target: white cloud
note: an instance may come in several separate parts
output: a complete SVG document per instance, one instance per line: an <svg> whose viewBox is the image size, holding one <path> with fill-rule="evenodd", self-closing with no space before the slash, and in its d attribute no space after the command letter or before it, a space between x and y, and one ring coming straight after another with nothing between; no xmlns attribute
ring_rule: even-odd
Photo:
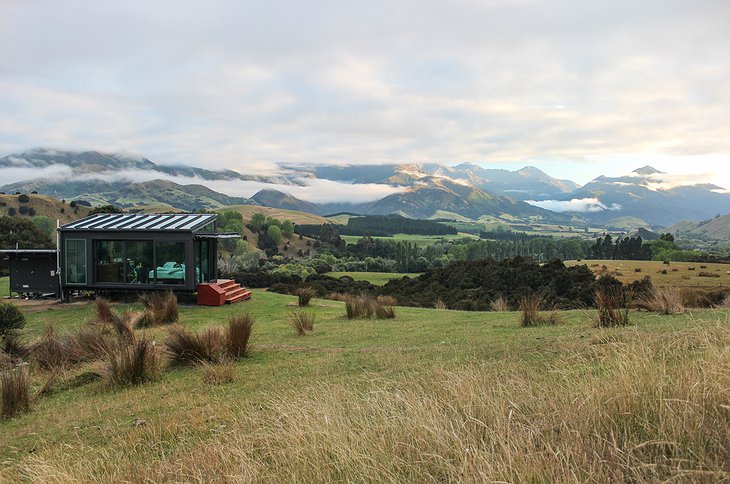
<svg viewBox="0 0 730 484"><path fill-rule="evenodd" d="M547 200L539 201L527 200L526 203L556 212L565 212L569 211L580 212L598 212L608 210L621 210L620 204L612 204L608 206L603 203L597 198L585 198L583 199L572 199L567 201L555 200Z"/></svg>

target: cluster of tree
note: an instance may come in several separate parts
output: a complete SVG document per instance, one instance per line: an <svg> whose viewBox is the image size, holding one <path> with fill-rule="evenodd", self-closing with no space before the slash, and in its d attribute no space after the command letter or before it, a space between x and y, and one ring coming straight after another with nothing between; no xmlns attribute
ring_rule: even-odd
<svg viewBox="0 0 730 484"><path fill-rule="evenodd" d="M552 260L545 264L539 264L528 258L519 257L502 261L487 260L458 262L447 269L432 269L417 277L394 279L381 287L362 281L354 281L348 277L335 278L320 274L306 277L300 283L294 280L273 285L269 290L284 293L293 293L302 286L311 287L321 296L331 293L356 294L364 293L393 296L403 305L431 307L440 299L448 308L464 310L489 310L492 302L502 297L512 307L517 308L521 297L530 293L539 294L543 299L545 307L568 309L590 307L594 305L596 282L593 272L586 266L566 267L560 260Z"/></svg>
<svg viewBox="0 0 730 484"><path fill-rule="evenodd" d="M396 297L400 303L431 307L440 299L451 309L474 310L489 310L491 303L500 298L506 300L511 307L517 307L522 296L529 293L540 293L546 306L567 309L589 307L594 304L595 276L586 265L567 267L559 260L555 259L541 265L528 258L518 257L503 261L483 260L458 262L445 269L432 269L416 278L390 280L382 289L383 293Z"/></svg>
<svg viewBox="0 0 730 484"><path fill-rule="evenodd" d="M610 235L597 239L590 249L589 256L593 258L602 259L633 260L655 260L699 262L707 261L712 258L707 254L699 251L682 249L675 242L674 236L670 233L660 234L659 240L644 242L641 237L630 237L618 238L614 241Z"/></svg>
<svg viewBox="0 0 730 484"><path fill-rule="evenodd" d="M643 241L642 237L630 237L618 238L614 241L611 235L607 234L602 238L598 238L595 243L591 247L589 253L591 258L598 259L642 260L649 260L651 257L651 252L649 248Z"/></svg>
<svg viewBox="0 0 730 484"><path fill-rule="evenodd" d="M407 218L399 215L375 215L371 216L351 217L346 225L339 225L333 228L341 235L348 235L361 236L365 235L378 236L392 236L396 234L435 235L448 235L457 233L456 228L433 221ZM332 224L302 224L295 227L296 232L303 235L313 237L319 237L323 226Z"/></svg>
<svg viewBox="0 0 730 484"><path fill-rule="evenodd" d="M258 247L264 250L269 254L275 254L278 250L278 246L284 238L290 239L294 233L294 223L290 220L286 220L282 221L276 218L270 217L266 217L261 211L253 214L251 219L248 225L249 229L258 234Z"/></svg>

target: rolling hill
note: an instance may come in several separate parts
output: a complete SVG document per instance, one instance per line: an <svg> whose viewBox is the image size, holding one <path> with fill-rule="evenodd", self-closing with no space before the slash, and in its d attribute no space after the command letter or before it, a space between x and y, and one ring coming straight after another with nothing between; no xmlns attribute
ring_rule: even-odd
<svg viewBox="0 0 730 484"><path fill-rule="evenodd" d="M45 195L31 194L27 195L29 201L24 203L19 200L19 195L10 195L0 194L0 215L17 215L22 217L43 216L50 218L53 221L58 220L63 224L67 223L87 215L92 208L78 205L72 208L68 202Z"/></svg>
<svg viewBox="0 0 730 484"><path fill-rule="evenodd" d="M679 222L665 229L666 231L676 235L680 235L686 237L700 237L726 241L730 241L730 214L725 215L699 222L687 221Z"/></svg>

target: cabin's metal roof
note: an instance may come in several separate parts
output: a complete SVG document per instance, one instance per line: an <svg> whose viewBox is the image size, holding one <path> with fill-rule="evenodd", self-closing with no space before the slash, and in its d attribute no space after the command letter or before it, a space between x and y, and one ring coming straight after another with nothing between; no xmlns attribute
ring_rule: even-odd
<svg viewBox="0 0 730 484"><path fill-rule="evenodd" d="M132 214L126 213L104 214L99 213L61 226L59 230L64 231L115 231L119 232L138 231L191 232L202 228L215 221L217 216L213 214L193 214L185 213L163 214Z"/></svg>

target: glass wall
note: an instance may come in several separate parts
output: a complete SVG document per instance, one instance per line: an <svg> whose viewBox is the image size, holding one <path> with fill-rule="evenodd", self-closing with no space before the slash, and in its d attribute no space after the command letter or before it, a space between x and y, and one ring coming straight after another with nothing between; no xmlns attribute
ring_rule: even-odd
<svg viewBox="0 0 730 484"><path fill-rule="evenodd" d="M106 283L124 283L124 267L123 241L117 241L95 240L96 281Z"/></svg>
<svg viewBox="0 0 730 484"><path fill-rule="evenodd" d="M196 279L197 283L207 282L209 277L209 240L199 240L195 242L194 248L196 259Z"/></svg>
<svg viewBox="0 0 730 484"><path fill-rule="evenodd" d="M156 242L155 246L156 256L156 280L157 284L184 284L186 267L185 264L185 242ZM152 272L150 272L149 276L152 276Z"/></svg>
<svg viewBox="0 0 730 484"><path fill-rule="evenodd" d="M102 283L127 284L143 284L152 283L154 278L153 251L153 241L145 241L96 240L94 244L95 255L96 281Z"/></svg>
<svg viewBox="0 0 730 484"><path fill-rule="evenodd" d="M125 249L125 281L129 284L151 284L155 280L148 275L154 270L153 257L153 241L125 241L124 245Z"/></svg>
<svg viewBox="0 0 730 484"><path fill-rule="evenodd" d="M66 284L87 284L86 267L86 240L66 239L65 244L65 260Z"/></svg>

